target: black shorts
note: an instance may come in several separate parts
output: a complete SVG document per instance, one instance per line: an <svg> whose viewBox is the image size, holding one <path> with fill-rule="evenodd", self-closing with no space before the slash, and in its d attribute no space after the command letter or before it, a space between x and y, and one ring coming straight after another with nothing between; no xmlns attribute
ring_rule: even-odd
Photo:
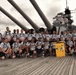
<svg viewBox="0 0 76 75"><path fill-rule="evenodd" d="M5 55L5 53L1 52L0 53L0 57L6 56Z"/></svg>
<svg viewBox="0 0 76 75"><path fill-rule="evenodd" d="M49 52L49 49L46 49L46 54L50 53Z"/></svg>
<svg viewBox="0 0 76 75"><path fill-rule="evenodd" d="M41 52L44 50L36 48L37 54L43 53Z"/></svg>
<svg viewBox="0 0 76 75"><path fill-rule="evenodd" d="M66 52L69 53L69 48L71 48L71 51L74 47L75 46L69 47L71 46L67 46L67 48Z"/></svg>
<svg viewBox="0 0 76 75"><path fill-rule="evenodd" d="M26 49L22 49L22 53L20 54L24 54L26 51Z"/></svg>
<svg viewBox="0 0 76 75"><path fill-rule="evenodd" d="M19 51L13 53L15 53L15 55L21 54L24 54L26 51L24 48L20 54Z"/></svg>
<svg viewBox="0 0 76 75"><path fill-rule="evenodd" d="M56 53L56 49L54 48L52 48L51 52L54 53Z"/></svg>
<svg viewBox="0 0 76 75"><path fill-rule="evenodd" d="M31 51L30 49L30 55L33 55L33 52L36 50Z"/></svg>
<svg viewBox="0 0 76 75"><path fill-rule="evenodd" d="M19 51L13 53L16 55L20 54L19 53Z"/></svg>

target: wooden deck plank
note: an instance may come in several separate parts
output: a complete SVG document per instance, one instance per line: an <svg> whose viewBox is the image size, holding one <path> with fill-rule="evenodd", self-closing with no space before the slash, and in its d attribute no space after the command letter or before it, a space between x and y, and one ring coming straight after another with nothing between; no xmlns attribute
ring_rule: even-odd
<svg viewBox="0 0 76 75"><path fill-rule="evenodd" d="M38 74L39 73L40 74L40 70L41 72L46 71L45 68L47 69L48 66L52 65L57 60L56 58L51 58L50 60L48 60L46 62L43 63L43 65L40 66L39 68L38 68L36 70L30 73L29 75ZM51 60L51 59L53 59ZM48 65L47 65L48 64ZM47 66L46 65L47 65ZM46 67L45 66L46 66ZM45 68L44 67L45 67ZM41 74L42 75L42 74Z"/></svg>
<svg viewBox="0 0 76 75"><path fill-rule="evenodd" d="M48 70L46 71L45 72L43 75L48 75L51 70L52 72L52 70L57 64L58 63L63 59L59 58L61 59L57 58L59 60L56 60L53 64L49 66Z"/></svg>
<svg viewBox="0 0 76 75"><path fill-rule="evenodd" d="M67 68L69 62L71 58L68 58L68 61L67 61L65 66L63 67L62 71L59 72L62 72L58 75L65 75L65 72Z"/></svg>
<svg viewBox="0 0 76 75"><path fill-rule="evenodd" d="M42 67L42 69L40 68L40 69L42 72L39 71L36 73L37 74L37 73L42 73L45 72L47 68L48 69L47 65L46 68ZM49 64L49 67L53 68L53 66L55 66L56 64L54 63L61 60L61 59L55 58L58 59L58 60L55 61L55 62L53 62L53 64L51 65L51 63ZM52 60L54 60L52 59ZM52 67L51 67L52 66ZM43 70L43 71L42 70ZM42 75L42 74L41 75Z"/></svg>
<svg viewBox="0 0 76 75"><path fill-rule="evenodd" d="M53 75L53 74L57 69L63 62L65 58L61 58L63 59L58 63L56 63L56 67L55 65L51 71L50 71L48 75Z"/></svg>
<svg viewBox="0 0 76 75"><path fill-rule="evenodd" d="M73 60L69 71L69 75L73 75L73 71L74 65L74 58Z"/></svg>
<svg viewBox="0 0 76 75"><path fill-rule="evenodd" d="M68 61L67 69L66 67L65 74L63 75L69 75L70 68L72 63L73 58L72 57L68 57L71 59Z"/></svg>
<svg viewBox="0 0 76 75"><path fill-rule="evenodd" d="M76 75L76 58L74 57L66 56L68 57L58 58L54 57L40 58L42 57L34 59L30 58L26 58L14 59L0 60L0 75Z"/></svg>
<svg viewBox="0 0 76 75"><path fill-rule="evenodd" d="M30 61L26 62L25 61L27 59L22 60L24 61L19 61L20 62L25 62L18 65L13 66L10 70L10 67L9 69L5 71L4 75L6 74L10 75L10 73L15 73L15 70L17 73L18 69L25 68L23 67L27 65L29 68L29 64L33 62L39 61L38 58L36 60L30 59ZM14 62L15 62L15 61L14 60ZM20 71L19 70L19 72L20 72Z"/></svg>
<svg viewBox="0 0 76 75"><path fill-rule="evenodd" d="M8 62L4 62L0 63L0 65L5 66L3 65L8 65L5 67L2 68L4 69L0 68L0 73L2 70L6 70L7 67L7 71L13 69L11 68L16 68L14 67L18 66L23 63L31 61L28 59L23 60L25 59L14 59L12 60L8 60Z"/></svg>
<svg viewBox="0 0 76 75"><path fill-rule="evenodd" d="M72 58L74 59L74 64L73 75L76 75L76 58Z"/></svg>
<svg viewBox="0 0 76 75"><path fill-rule="evenodd" d="M63 63L55 74L57 75L61 75L64 69L68 64L67 63L69 62L70 58L65 59L65 62Z"/></svg>
<svg viewBox="0 0 76 75"><path fill-rule="evenodd" d="M25 69L20 73L19 74L19 75L23 73L27 75L29 74L27 73L30 73L42 65L43 65L44 61L48 60L50 58L44 58L46 59L42 59L41 61L31 64L33 65L29 67L31 68L27 68L25 71Z"/></svg>

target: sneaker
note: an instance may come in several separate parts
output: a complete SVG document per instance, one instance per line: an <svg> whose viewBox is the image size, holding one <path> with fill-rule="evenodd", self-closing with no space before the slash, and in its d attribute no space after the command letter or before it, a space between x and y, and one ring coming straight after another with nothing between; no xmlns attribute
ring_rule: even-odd
<svg viewBox="0 0 76 75"><path fill-rule="evenodd" d="M30 57L29 56L29 52L27 55L26 53L26 58Z"/></svg>
<svg viewBox="0 0 76 75"><path fill-rule="evenodd" d="M42 54L42 57L46 56L44 55L46 54Z"/></svg>
<svg viewBox="0 0 76 75"><path fill-rule="evenodd" d="M36 56L33 57L36 58Z"/></svg>

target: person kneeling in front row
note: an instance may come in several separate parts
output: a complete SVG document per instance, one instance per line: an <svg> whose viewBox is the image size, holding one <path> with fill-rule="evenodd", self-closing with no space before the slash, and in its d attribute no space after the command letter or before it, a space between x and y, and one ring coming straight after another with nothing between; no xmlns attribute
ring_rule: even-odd
<svg viewBox="0 0 76 75"><path fill-rule="evenodd" d="M23 52L22 53L21 47L21 43L20 45L19 40L18 38L14 44L13 42L12 48L13 52L13 56L14 58L17 57L21 57Z"/></svg>
<svg viewBox="0 0 76 75"><path fill-rule="evenodd" d="M6 58L4 57L12 57L12 52L9 42L8 44L8 39L6 38L4 38L4 42L1 43L0 48L0 56L2 60Z"/></svg>
<svg viewBox="0 0 76 75"><path fill-rule="evenodd" d="M36 47L35 38L32 38L30 45L30 55L31 59L32 57L36 58L36 53L37 55L36 51Z"/></svg>

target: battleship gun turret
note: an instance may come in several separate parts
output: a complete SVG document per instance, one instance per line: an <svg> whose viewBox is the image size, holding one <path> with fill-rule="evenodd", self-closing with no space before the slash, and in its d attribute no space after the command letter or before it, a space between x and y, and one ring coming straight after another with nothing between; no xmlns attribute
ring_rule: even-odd
<svg viewBox="0 0 76 75"><path fill-rule="evenodd" d="M8 0L11 5L24 17L30 24L37 32L39 29L39 27L27 16L16 3L12 0Z"/></svg>
<svg viewBox="0 0 76 75"><path fill-rule="evenodd" d="M49 21L47 19L44 14L39 7L35 0L30 0L30 1L40 16L45 24L48 30L51 30L51 25Z"/></svg>
<svg viewBox="0 0 76 75"><path fill-rule="evenodd" d="M22 24L12 16L4 9L1 7L0 6L0 11L6 15L8 17L14 22L21 28L26 31L28 30L28 28Z"/></svg>

